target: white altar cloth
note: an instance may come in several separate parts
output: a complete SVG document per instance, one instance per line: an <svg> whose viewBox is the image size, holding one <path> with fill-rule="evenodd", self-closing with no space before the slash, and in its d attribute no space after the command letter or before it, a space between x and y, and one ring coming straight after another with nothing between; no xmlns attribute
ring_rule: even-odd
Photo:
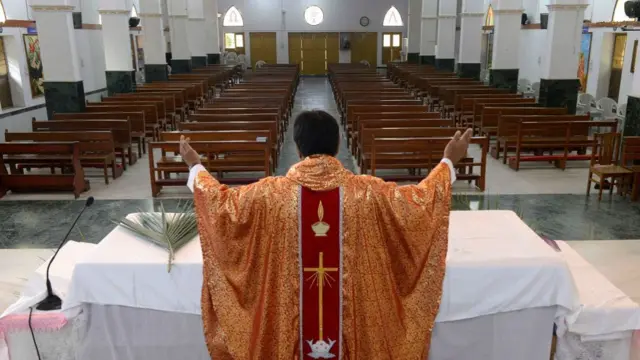
<svg viewBox="0 0 640 360"><path fill-rule="evenodd" d="M453 211L450 218L449 249L438 322L453 321L530 308L558 306L557 320L578 309L578 295L570 272L563 258L551 248L511 211ZM76 264L68 295L63 306L64 310L74 309L83 304L114 305L200 315L200 299L202 279L202 258L199 239L194 239L177 253L171 272L167 272L167 252L137 237L121 227L117 227L89 254Z"/></svg>

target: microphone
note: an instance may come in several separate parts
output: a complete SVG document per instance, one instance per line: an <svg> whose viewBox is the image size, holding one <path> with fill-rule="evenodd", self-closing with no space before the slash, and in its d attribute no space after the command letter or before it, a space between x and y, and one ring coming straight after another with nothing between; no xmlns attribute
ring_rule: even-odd
<svg viewBox="0 0 640 360"><path fill-rule="evenodd" d="M53 292L49 274L51 265L55 259L61 249L66 242L71 232L75 226L81 216L86 209L94 203L94 197L88 197L86 202L83 208L74 221L69 230L60 244L52 257L49 261L46 271L46 277L47 297L39 303L36 307L37 310L44 311L48 311L57 310L61 309L62 304L62 300L57 295L53 294Z"/></svg>

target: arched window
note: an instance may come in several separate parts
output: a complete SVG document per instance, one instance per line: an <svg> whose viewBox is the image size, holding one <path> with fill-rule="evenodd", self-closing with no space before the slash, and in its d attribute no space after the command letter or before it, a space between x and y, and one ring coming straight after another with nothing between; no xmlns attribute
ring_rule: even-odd
<svg viewBox="0 0 640 360"><path fill-rule="evenodd" d="M231 6L227 12L226 13L223 20L223 26L243 26L243 20L241 15L237 8L235 6Z"/></svg>
<svg viewBox="0 0 640 360"><path fill-rule="evenodd" d="M494 15L493 10L491 5L489 5L489 8L488 8L485 20L485 26L494 26Z"/></svg>
<svg viewBox="0 0 640 360"><path fill-rule="evenodd" d="M399 12L395 7L396 6L392 6L388 11L385 16L383 22L383 26L403 26L403 23L402 18Z"/></svg>
<svg viewBox="0 0 640 360"><path fill-rule="evenodd" d="M321 8L317 6L310 6L305 10L304 17L306 22L310 25L314 26L320 24L323 20L323 12Z"/></svg>
<svg viewBox="0 0 640 360"><path fill-rule="evenodd" d="M0 0L0 24L4 24L6 20L6 15L3 3Z"/></svg>
<svg viewBox="0 0 640 360"><path fill-rule="evenodd" d="M133 5L130 13L130 17L135 18L139 17L138 16L138 15L135 5Z"/></svg>
<svg viewBox="0 0 640 360"><path fill-rule="evenodd" d="M614 22L618 22L635 21L635 19L629 18L625 13L624 8L624 4L627 0L617 0L612 17L612 21Z"/></svg>

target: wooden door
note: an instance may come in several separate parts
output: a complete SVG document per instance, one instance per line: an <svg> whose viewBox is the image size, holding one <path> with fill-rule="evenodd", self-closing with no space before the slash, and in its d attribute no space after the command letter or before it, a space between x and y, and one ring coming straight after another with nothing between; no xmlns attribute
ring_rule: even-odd
<svg viewBox="0 0 640 360"><path fill-rule="evenodd" d="M301 64L302 60L302 33L288 33L289 59L289 64Z"/></svg>
<svg viewBox="0 0 640 360"><path fill-rule="evenodd" d="M302 33L302 74L307 75L322 75L326 73L326 33Z"/></svg>
<svg viewBox="0 0 640 360"><path fill-rule="evenodd" d="M402 33L383 33L382 56L382 64L384 65L391 61L400 60L401 58L400 54L402 46Z"/></svg>
<svg viewBox="0 0 640 360"><path fill-rule="evenodd" d="M252 66L254 66L256 62L260 60L264 61L268 64L277 64L277 53L276 32L250 32L250 51Z"/></svg>
<svg viewBox="0 0 640 360"><path fill-rule="evenodd" d="M624 59L625 51L626 46L627 34L615 34L615 38L613 51L612 58L611 73L609 86L608 93L608 97L618 101L620 86L622 75L623 63Z"/></svg>
<svg viewBox="0 0 640 360"><path fill-rule="evenodd" d="M339 33L326 33L326 64L324 65L339 63L339 48L340 46ZM328 69L325 65L325 74Z"/></svg>
<svg viewBox="0 0 640 360"><path fill-rule="evenodd" d="M377 67L377 33L373 32L357 32L351 34L351 63L360 63L360 61L365 60L369 62L371 68Z"/></svg>

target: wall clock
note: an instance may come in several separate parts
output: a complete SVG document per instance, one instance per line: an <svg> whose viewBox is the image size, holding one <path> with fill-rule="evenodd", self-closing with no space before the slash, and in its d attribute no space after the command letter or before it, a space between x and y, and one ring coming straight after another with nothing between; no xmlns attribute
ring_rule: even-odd
<svg viewBox="0 0 640 360"><path fill-rule="evenodd" d="M370 19L368 17L364 16L360 18L360 25L364 27L368 26L370 22Z"/></svg>

